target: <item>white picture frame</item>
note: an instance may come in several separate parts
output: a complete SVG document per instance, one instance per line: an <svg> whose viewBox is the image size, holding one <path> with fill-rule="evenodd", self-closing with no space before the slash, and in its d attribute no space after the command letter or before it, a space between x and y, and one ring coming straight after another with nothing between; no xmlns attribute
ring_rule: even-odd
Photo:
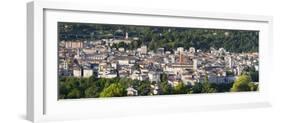
<svg viewBox="0 0 281 123"><path fill-rule="evenodd" d="M197 12L191 11L169 10L150 9L95 5L94 1L89 0L83 1L75 1L71 0L66 3L57 1L45 0L43 1L40 0L27 3L27 119L34 122L48 120L75 119L94 117L110 117L126 115L162 113L168 112L193 111L201 110L224 109L263 107L271 106L267 98L269 89L268 85L271 77L270 70L272 63L272 51L270 47L272 47L272 17L268 16L235 14L225 13ZM56 86L56 82L50 82L50 80L57 80L55 76L50 75L56 66L56 59L52 57L56 52L56 38L55 33L48 33L53 31L58 27L53 24L58 21L75 22L85 22L90 23L94 21L100 23L113 23L112 20L119 24L131 24L186 27L236 29L243 29L256 30L260 31L259 51L260 53L260 90L257 92L244 92L234 93L212 94L188 95L176 95L170 96L121 98L101 99L86 99L76 100L58 101L56 96L57 92L52 90L57 90ZM157 24L154 20L160 21ZM141 17L144 21L139 21ZM120 19L121 16L126 19Z"/></svg>

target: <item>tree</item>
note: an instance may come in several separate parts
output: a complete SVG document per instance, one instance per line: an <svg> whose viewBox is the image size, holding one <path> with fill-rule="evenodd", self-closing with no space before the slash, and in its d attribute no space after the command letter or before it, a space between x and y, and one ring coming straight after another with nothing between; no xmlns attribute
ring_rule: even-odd
<svg viewBox="0 0 281 123"><path fill-rule="evenodd" d="M110 84L107 88L103 89L104 90L100 93L100 97L119 97L124 96L126 95L125 91L126 92L124 87L121 87L123 86L119 83L114 83Z"/></svg>
<svg viewBox="0 0 281 123"><path fill-rule="evenodd" d="M173 89L173 94L186 94L187 92L186 86L181 82L180 83L176 85Z"/></svg>
<svg viewBox="0 0 281 123"><path fill-rule="evenodd" d="M202 87L201 92L202 93L213 93L218 91L214 88L212 88L210 83L209 82L208 76L205 76L205 78L204 82L201 87Z"/></svg>
<svg viewBox="0 0 281 123"><path fill-rule="evenodd" d="M232 92L248 91L252 90L251 89L249 85L251 81L252 81L250 76L246 75L242 75L238 77L235 81L231 89Z"/></svg>
<svg viewBox="0 0 281 123"><path fill-rule="evenodd" d="M81 85L80 82L80 78L72 77L60 77L59 80L59 97L60 99L75 98L79 98L83 95L80 90L82 90L80 86Z"/></svg>
<svg viewBox="0 0 281 123"><path fill-rule="evenodd" d="M165 81L161 81L160 86L161 94L167 95L165 94L171 94L172 92L172 87L168 84L169 83Z"/></svg>
<svg viewBox="0 0 281 123"><path fill-rule="evenodd" d="M191 94L192 93L213 93L217 92L217 89L211 85L208 81L206 81L202 83L196 83L192 88Z"/></svg>
<svg viewBox="0 0 281 123"><path fill-rule="evenodd" d="M84 93L85 93L85 97L88 98L98 97L99 95L99 93L98 88L93 85L90 86L90 87L86 89Z"/></svg>
<svg viewBox="0 0 281 123"><path fill-rule="evenodd" d="M109 25L92 24L84 23L68 23L62 22L58 23L59 33L59 40L77 40L81 39L85 40L89 39L90 40L94 39L97 40L103 38L108 38L113 36L105 36L108 35L112 35L120 37L124 37L124 32L118 33L115 34L116 30L125 30L130 34L134 33L140 40L132 42L132 44L126 44L122 43L113 45L112 48L115 47L116 48L123 47L127 49L136 48L143 44L147 45L150 50L154 50L160 47L164 47L167 49L173 49L177 46L181 46L187 48L191 46L202 49L203 51L207 50L211 47L217 48L224 47L227 51L234 52L258 52L259 40L259 35L258 31L233 30L217 29L182 28L170 27L151 27L147 26ZM73 36L73 34L77 34L79 36ZM64 28L67 26L69 28Z"/></svg>
<svg viewBox="0 0 281 123"><path fill-rule="evenodd" d="M195 83L195 84L192 88L192 93L201 93L202 91L202 87L203 89L202 85L203 87L202 83Z"/></svg>
<svg viewBox="0 0 281 123"><path fill-rule="evenodd" d="M250 75L253 82L259 82L259 71L250 71L249 74Z"/></svg>
<svg viewBox="0 0 281 123"><path fill-rule="evenodd" d="M139 86L137 86L138 93L139 95L146 96L150 94L151 92L150 81L141 81Z"/></svg>
<svg viewBox="0 0 281 123"><path fill-rule="evenodd" d="M223 83L215 84L217 83L212 83L211 86L215 88L217 92L229 92L233 85L233 83Z"/></svg>
<svg viewBox="0 0 281 123"><path fill-rule="evenodd" d="M248 84L250 88L250 91L257 91L258 89L258 84L256 84L253 82L252 82Z"/></svg>
<svg viewBox="0 0 281 123"><path fill-rule="evenodd" d="M76 88L72 89L67 95L67 98L73 99L80 98L80 91Z"/></svg>
<svg viewBox="0 0 281 123"><path fill-rule="evenodd" d="M202 88L201 93L213 93L217 92L217 90L211 86L211 85L209 82L205 82L202 84Z"/></svg>
<svg viewBox="0 0 281 123"><path fill-rule="evenodd" d="M168 80L168 75L166 73L162 73L164 74L161 74L161 82L167 82Z"/></svg>
<svg viewBox="0 0 281 123"><path fill-rule="evenodd" d="M244 71L242 72L245 74L249 75L250 76L252 81L255 82L259 82L259 71L256 70L255 67L246 67Z"/></svg>

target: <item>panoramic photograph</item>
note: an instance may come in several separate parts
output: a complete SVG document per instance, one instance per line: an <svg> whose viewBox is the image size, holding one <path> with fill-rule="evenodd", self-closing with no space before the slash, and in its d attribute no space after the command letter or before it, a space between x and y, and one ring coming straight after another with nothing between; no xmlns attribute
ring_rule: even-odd
<svg viewBox="0 0 281 123"><path fill-rule="evenodd" d="M58 60L58 99L70 99L93 98L143 96L198 94L248 92L254 92L259 90L259 31L245 30L210 29L200 28L149 26L124 25L106 24L58 22L58 39L58 52L57 56Z"/></svg>

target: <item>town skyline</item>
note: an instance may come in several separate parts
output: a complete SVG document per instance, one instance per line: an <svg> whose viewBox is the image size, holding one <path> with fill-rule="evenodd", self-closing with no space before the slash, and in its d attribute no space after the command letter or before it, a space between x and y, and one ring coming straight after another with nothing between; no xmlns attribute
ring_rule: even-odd
<svg viewBox="0 0 281 123"><path fill-rule="evenodd" d="M103 25L98 25L100 29L88 34L80 30L84 28L91 29L86 26L77 28L78 30L74 31L75 24L70 29L70 25L66 26L69 23L59 23L59 29L58 52L59 65L58 69L59 81L59 99L78 98L115 97L126 96L168 95L175 94L210 93L244 91L258 91L258 80L259 61L258 46L252 46L248 49L243 47L238 50L229 51L224 47L220 47L216 48L211 45L205 46L189 45L193 43L185 45L181 45L182 41L178 39L188 39L191 37L183 38L182 36L192 29L182 29L163 27L143 28L145 31L135 32L139 28L128 26L126 31L120 28L116 29L110 29L117 27L109 25L104 29ZM205 34L207 39L201 38L205 41L216 42L211 40L212 38L230 40L231 37L238 41L239 36L242 43L245 40L254 40L252 44L258 44L258 33L254 31L248 31L244 33L240 31L219 30L211 29L211 31ZM196 32L191 39L200 39L205 31L202 29ZM240 88L235 83L239 84L240 80L248 85ZM74 86L68 87L70 83L80 85L84 84L85 87ZM227 48L229 42L222 41ZM156 28L156 31L148 30ZM139 34L134 36L132 32ZM156 39L159 39L159 45L157 43ZM199 38L195 38L197 34ZM99 34L94 34L99 31ZM146 41L149 39L153 41Z"/></svg>

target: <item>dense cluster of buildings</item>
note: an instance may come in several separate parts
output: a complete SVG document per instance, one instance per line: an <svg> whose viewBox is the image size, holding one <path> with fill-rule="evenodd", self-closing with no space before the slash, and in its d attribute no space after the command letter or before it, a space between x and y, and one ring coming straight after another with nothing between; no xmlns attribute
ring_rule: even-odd
<svg viewBox="0 0 281 123"><path fill-rule="evenodd" d="M94 76L97 78L107 78L124 77L139 80L147 80L154 83L159 83L163 74L167 75L168 82L172 87L182 82L185 84L193 85L198 82L205 82L206 78L210 83L230 83L234 81L236 77L242 73L245 68L253 67L258 71L258 53L232 53L228 52L223 48L216 49L211 47L209 51L203 51L191 47L187 50L182 47L178 47L172 51L167 51L163 48L159 48L153 51L148 50L147 46L145 45L133 50L129 50L121 47L117 48L111 48L113 44L123 42L128 44L132 42L127 37L123 39L105 39L93 41L59 41L59 75L64 76L87 77ZM137 93L134 88L131 87L127 89L129 95L133 95Z"/></svg>

